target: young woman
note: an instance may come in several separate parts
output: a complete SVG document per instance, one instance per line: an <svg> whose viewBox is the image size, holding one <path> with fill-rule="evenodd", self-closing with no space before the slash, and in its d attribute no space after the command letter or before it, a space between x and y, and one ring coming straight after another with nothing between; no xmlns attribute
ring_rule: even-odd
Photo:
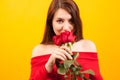
<svg viewBox="0 0 120 80"><path fill-rule="evenodd" d="M82 30L82 23L79 15L79 11L78 7L74 1L72 0L52 0L52 1L49 8L47 18L45 32L44 37L42 42L33 49L31 63L31 71L30 80L64 80L63 76L58 74L57 73L57 69L55 63L56 60L58 59L63 61L67 59L72 59L71 55L73 51L74 52L79 52L80 54L80 55L77 60L82 66L85 70L90 69L91 69L95 72L95 76L88 75L91 80L103 80L100 74L99 65L96 48L94 43L92 41L83 39ZM65 32L66 31L73 32L76 37L75 42L73 45L72 50L71 50L65 46L58 46L53 43L52 38L54 35L58 35L63 32ZM77 79L80 80L82 79Z"/></svg>

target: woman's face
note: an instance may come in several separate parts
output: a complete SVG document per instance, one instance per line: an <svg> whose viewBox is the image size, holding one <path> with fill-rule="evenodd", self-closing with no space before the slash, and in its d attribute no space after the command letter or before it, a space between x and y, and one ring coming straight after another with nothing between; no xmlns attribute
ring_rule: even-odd
<svg viewBox="0 0 120 80"><path fill-rule="evenodd" d="M59 35L61 32L68 31L72 32L74 28L73 21L72 22L72 17L66 10L59 8L54 15L52 22L53 29L56 35Z"/></svg>

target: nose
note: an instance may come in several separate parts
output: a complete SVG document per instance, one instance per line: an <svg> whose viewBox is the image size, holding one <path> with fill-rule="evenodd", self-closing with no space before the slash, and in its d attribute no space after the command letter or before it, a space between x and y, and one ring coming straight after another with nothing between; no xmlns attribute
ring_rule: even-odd
<svg viewBox="0 0 120 80"><path fill-rule="evenodd" d="M72 25L67 21L66 21L63 26L63 31L71 31L71 29Z"/></svg>

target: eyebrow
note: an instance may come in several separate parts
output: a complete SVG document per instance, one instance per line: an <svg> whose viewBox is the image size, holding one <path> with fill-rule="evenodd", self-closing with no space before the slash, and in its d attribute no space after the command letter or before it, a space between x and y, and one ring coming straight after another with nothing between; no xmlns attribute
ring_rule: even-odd
<svg viewBox="0 0 120 80"><path fill-rule="evenodd" d="M58 19L62 19L64 18L58 17L56 18Z"/></svg>
<svg viewBox="0 0 120 80"><path fill-rule="evenodd" d="M65 19L61 17L57 17L57 19L60 19L65 20ZM72 18L67 19L70 20L72 20Z"/></svg>

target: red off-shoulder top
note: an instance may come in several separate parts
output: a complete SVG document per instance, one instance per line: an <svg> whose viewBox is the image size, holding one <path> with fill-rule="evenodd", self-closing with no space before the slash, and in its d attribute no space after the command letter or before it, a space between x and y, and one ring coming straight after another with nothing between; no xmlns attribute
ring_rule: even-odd
<svg viewBox="0 0 120 80"><path fill-rule="evenodd" d="M45 65L49 58L51 54L46 54L48 55L37 56L32 58L31 61L31 72L30 79L28 80L64 80L63 76L58 74L57 73L56 69L57 70L56 66L54 66L53 71L50 73L47 72L45 66ZM98 55L96 52L79 52L80 55L78 56L77 60L79 63L80 64L81 64L84 70L91 69L95 72L95 75L94 76L90 75L88 77L92 80L103 80L101 75L100 72L98 58L97 54ZM81 80L80 78L77 80Z"/></svg>

